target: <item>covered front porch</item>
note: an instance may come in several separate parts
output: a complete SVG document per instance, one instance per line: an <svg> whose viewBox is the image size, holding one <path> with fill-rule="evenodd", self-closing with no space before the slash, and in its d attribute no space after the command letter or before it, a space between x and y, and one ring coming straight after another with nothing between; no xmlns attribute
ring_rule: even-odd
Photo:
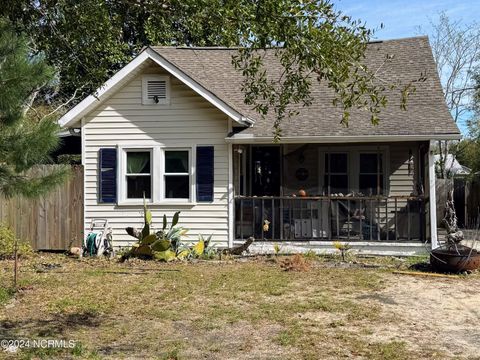
<svg viewBox="0 0 480 360"><path fill-rule="evenodd" d="M234 239L240 241L252 236L258 241L282 242L286 244L316 244L321 247L321 242L344 241L354 244L377 242L393 244L420 243L431 240L429 208L429 142L412 141L392 143L313 144L289 144L275 145L237 144L233 146L234 224Z"/></svg>

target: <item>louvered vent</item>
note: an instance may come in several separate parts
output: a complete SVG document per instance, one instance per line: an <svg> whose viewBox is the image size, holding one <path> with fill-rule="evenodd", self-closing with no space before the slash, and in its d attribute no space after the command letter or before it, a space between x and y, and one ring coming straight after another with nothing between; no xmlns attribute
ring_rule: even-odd
<svg viewBox="0 0 480 360"><path fill-rule="evenodd" d="M155 98L159 99L160 100L166 100L167 96L166 95L166 81L162 80L149 80L147 83L147 98L155 102Z"/></svg>
<svg viewBox="0 0 480 360"><path fill-rule="evenodd" d="M169 102L169 91L168 87L169 85L168 78L163 76L162 77L158 76L159 77L149 77L144 79L143 84L144 87L143 92L143 104L165 104Z"/></svg>

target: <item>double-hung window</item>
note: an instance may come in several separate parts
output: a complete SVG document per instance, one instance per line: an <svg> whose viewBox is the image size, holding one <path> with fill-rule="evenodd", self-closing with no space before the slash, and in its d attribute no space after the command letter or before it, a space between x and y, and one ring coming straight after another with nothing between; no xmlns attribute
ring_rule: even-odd
<svg viewBox="0 0 480 360"><path fill-rule="evenodd" d="M126 191L126 199L141 199L145 196L146 199L152 199L152 152L149 150L126 150L126 167L125 171Z"/></svg>
<svg viewBox="0 0 480 360"><path fill-rule="evenodd" d="M127 147L119 146L118 153L119 164L118 171L116 165L117 155L108 148L100 149L101 159L99 189L99 199L103 202L115 202L121 205L132 205L141 204L144 197L149 203L158 204L187 204L197 202L213 202L214 166L214 151L213 146L201 145L195 147L171 148L158 145L152 145L145 147ZM118 203L116 198L118 186Z"/></svg>
<svg viewBox="0 0 480 360"><path fill-rule="evenodd" d="M164 172L163 170L164 184L163 191L165 199L190 199L191 195L191 178L190 171L191 167L190 160L190 150L168 150L164 150Z"/></svg>
<svg viewBox="0 0 480 360"><path fill-rule="evenodd" d="M324 173L324 185L326 193L335 194L340 193L347 194L349 190L349 177L348 170L349 172L348 159L348 153L325 153L324 164L325 164Z"/></svg>
<svg viewBox="0 0 480 360"><path fill-rule="evenodd" d="M359 153L359 191L366 195L378 195L383 193L384 182L383 153Z"/></svg>
<svg viewBox="0 0 480 360"><path fill-rule="evenodd" d="M352 147L348 151L342 150L330 152L321 150L319 160L321 172L323 170L320 183L321 188L324 194L340 194L359 193L367 196L388 194L388 184L386 181L388 178L388 151L387 147L378 148L362 146L363 147Z"/></svg>

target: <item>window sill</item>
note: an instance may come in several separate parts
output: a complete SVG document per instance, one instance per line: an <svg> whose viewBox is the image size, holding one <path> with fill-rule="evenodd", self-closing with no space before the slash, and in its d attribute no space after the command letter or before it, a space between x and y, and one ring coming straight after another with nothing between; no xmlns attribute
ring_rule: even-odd
<svg viewBox="0 0 480 360"><path fill-rule="evenodd" d="M193 206L197 205L197 202L186 201L170 201L152 202L148 202L147 200L146 205L149 206ZM139 201L126 201L117 203L116 206L120 207L137 206L143 206L143 200Z"/></svg>

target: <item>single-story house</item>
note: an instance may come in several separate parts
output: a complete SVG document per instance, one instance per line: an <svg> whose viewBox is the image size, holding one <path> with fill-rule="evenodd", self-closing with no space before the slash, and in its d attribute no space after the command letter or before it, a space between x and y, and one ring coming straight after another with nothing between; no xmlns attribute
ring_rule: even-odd
<svg viewBox="0 0 480 360"><path fill-rule="evenodd" d="M200 234L211 235L218 247L232 246L251 236L255 237L257 245L269 250L274 243L323 250L333 249L332 241L344 241L364 252L411 254L423 250L425 241L437 247L435 200L435 164L433 150L436 140L460 139L460 133L447 109L427 36L369 43L365 62L372 67L381 66L388 54L393 58L378 70L378 75L387 81L407 83L425 74L426 81L417 83L415 93L410 96L406 110L401 109L399 92L389 92L389 106L382 111L380 125L372 126L368 111L353 110L348 128L340 124L342 110L332 105L334 94L324 83L315 82L313 86L314 102L307 108L299 107L299 114L282 124L282 142L273 144L272 117L263 118L245 104L241 88L242 74L233 68L231 59L237 50L229 48L175 47L147 47L92 95L84 99L61 118L60 123L64 128L81 128L82 158L84 169L84 197L85 229L93 218L107 218L113 230L114 246L125 246L134 240L123 230L127 226L142 226L143 193L152 211L154 226L159 227L164 212L170 219L175 211L181 210L180 225L187 227L192 241ZM265 55L268 66L276 66L271 53L267 50Z"/></svg>

